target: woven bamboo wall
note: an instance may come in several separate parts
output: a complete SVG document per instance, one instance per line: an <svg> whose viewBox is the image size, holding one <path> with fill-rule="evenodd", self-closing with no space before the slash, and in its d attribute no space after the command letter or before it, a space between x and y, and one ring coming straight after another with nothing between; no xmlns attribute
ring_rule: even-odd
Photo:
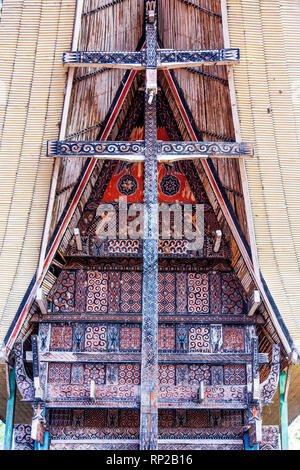
<svg viewBox="0 0 300 470"><path fill-rule="evenodd" d="M61 61L62 53L70 48L75 8L75 0L4 0L0 28L0 38L2 62L0 72L0 127L1 131L0 166L0 196L1 204L0 239L1 255L0 262L1 282L0 305L0 343L10 325L36 270L49 191L53 162L45 156L45 144L47 140L57 139L63 102L66 73Z"/></svg>
<svg viewBox="0 0 300 470"><path fill-rule="evenodd" d="M299 270L300 248L300 195L299 186L300 164L299 154L300 148L300 70L299 66L300 16L300 2L292 0L253 0L249 2L233 0L227 0L231 44L241 48L241 63L234 68L234 72L242 139L254 143L257 158L246 162L252 208L261 270L273 297L296 346L300 351L300 275Z"/></svg>

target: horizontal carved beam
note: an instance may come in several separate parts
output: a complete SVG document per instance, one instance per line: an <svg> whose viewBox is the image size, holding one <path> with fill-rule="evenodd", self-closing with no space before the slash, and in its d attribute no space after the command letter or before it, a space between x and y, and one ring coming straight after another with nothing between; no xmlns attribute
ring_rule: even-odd
<svg viewBox="0 0 300 470"><path fill-rule="evenodd" d="M78 314L72 314L65 313L59 314L52 313L45 316L40 319L35 317L35 322L52 322L63 321L74 322L83 321L95 322L99 323L99 314L92 314L81 312L79 318ZM158 319L159 323L174 322L194 323L203 324L209 324L213 321L211 315L203 315L181 314L172 315L160 314ZM224 324L238 324L245 325L264 324L265 322L262 316L258 315L253 317L249 317L245 315L214 315L214 322ZM101 321L136 323L140 323L142 318L141 314L107 313L101 315Z"/></svg>
<svg viewBox="0 0 300 470"><path fill-rule="evenodd" d="M48 141L47 152L47 156L92 156L98 158L105 158L132 161L144 161L145 146L143 141L128 142L108 141L104 142L96 141ZM216 157L225 158L254 157L253 145L249 143L225 142L164 142L158 141L156 150L158 161L171 161L188 159Z"/></svg>
<svg viewBox="0 0 300 470"><path fill-rule="evenodd" d="M92 142L88 141L48 141L47 150L47 156L78 156L103 158L114 159L129 161L144 161L144 142L112 142L108 141L104 142L96 141Z"/></svg>
<svg viewBox="0 0 300 470"><path fill-rule="evenodd" d="M40 356L40 361L51 362L69 362L112 363L124 362L131 363L137 363L141 361L141 353L104 352L99 353L79 352L73 352L51 351ZM245 353L219 353L215 354L207 353L158 353L158 359L159 363L164 364L169 363L173 364L178 363L185 363L218 364L242 364L251 363L253 355ZM268 364L268 354L261 353L259 356L259 364Z"/></svg>
<svg viewBox="0 0 300 470"><path fill-rule="evenodd" d="M166 69L187 67L200 65L227 64L239 61L240 56L239 49L218 49L214 50L183 50L179 51L173 50L160 50L158 54L158 68Z"/></svg>
<svg viewBox="0 0 300 470"><path fill-rule="evenodd" d="M90 385L84 384L76 385L56 383L52 383L47 385L47 407L71 406L84 407L114 407L123 408L140 406L140 386L136 385L95 385L95 400L90 398ZM158 388L158 406L172 408L206 408L217 409L221 408L244 409L247 407L246 385L205 385L203 400L199 400L199 385L193 385L183 384L181 385L160 385Z"/></svg>
<svg viewBox="0 0 300 470"><path fill-rule="evenodd" d="M228 64L239 61L240 56L239 49L192 50L174 50L160 49L157 53L157 69L169 69L205 65L224 64ZM137 70L146 68L146 57L144 51L113 52L107 51L71 51L63 54L63 63L73 67L98 67L103 65L107 68L114 68L133 69Z"/></svg>
<svg viewBox="0 0 300 470"><path fill-rule="evenodd" d="M98 67L103 65L107 68L139 69L145 69L145 52L110 52L106 51L100 52L76 51L78 52L67 52L63 54L63 63L73 67Z"/></svg>
<svg viewBox="0 0 300 470"><path fill-rule="evenodd" d="M223 158L230 157L253 157L254 153L252 144L248 143L226 142L158 142L158 161L178 160L213 157L219 157Z"/></svg>

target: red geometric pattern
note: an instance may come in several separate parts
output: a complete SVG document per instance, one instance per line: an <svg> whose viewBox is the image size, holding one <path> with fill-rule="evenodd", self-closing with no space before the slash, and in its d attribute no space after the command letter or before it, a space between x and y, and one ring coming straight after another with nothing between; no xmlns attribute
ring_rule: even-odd
<svg viewBox="0 0 300 470"><path fill-rule="evenodd" d="M242 327L225 327L224 325L223 330L223 350L224 352L231 351L244 351L245 347L244 334L244 328Z"/></svg>
<svg viewBox="0 0 300 470"><path fill-rule="evenodd" d="M90 383L92 379L93 380L95 381L95 384L102 385L105 383L105 367L104 365L94 364L85 364L84 367L84 383Z"/></svg>
<svg viewBox="0 0 300 470"><path fill-rule="evenodd" d="M176 290L177 312L179 313L186 313L187 311L187 278L186 273L177 273L176 276Z"/></svg>
<svg viewBox="0 0 300 470"><path fill-rule="evenodd" d="M134 409L130 410L125 410L121 409L119 413L119 427L132 428L139 427L140 421L140 414L139 410Z"/></svg>
<svg viewBox="0 0 300 470"><path fill-rule="evenodd" d="M50 363L48 369L48 382L51 383L70 383L71 375L71 364L59 363Z"/></svg>
<svg viewBox="0 0 300 470"><path fill-rule="evenodd" d="M209 297L208 278L208 274L204 273L188 273L188 287L189 291L188 300L188 313L209 313Z"/></svg>
<svg viewBox="0 0 300 470"><path fill-rule="evenodd" d="M246 371L245 366L241 365L228 365L224 366L224 385L242 385L246 384Z"/></svg>
<svg viewBox="0 0 300 470"><path fill-rule="evenodd" d="M211 381L210 366L206 365L190 365L189 368L189 384L192 385L199 385L201 381L203 381L205 385L210 385Z"/></svg>
<svg viewBox="0 0 300 470"><path fill-rule="evenodd" d="M100 427L105 427L106 421L106 410L102 409L92 409L90 410L85 410L85 426L90 428L93 427L102 428Z"/></svg>
<svg viewBox="0 0 300 470"><path fill-rule="evenodd" d="M217 315L221 314L222 309L222 305L221 301L222 297L221 282L221 278L220 274L211 274L210 277L210 312L213 316L213 314L217 314Z"/></svg>
<svg viewBox="0 0 300 470"><path fill-rule="evenodd" d="M210 340L209 331L209 327L205 326L191 326L189 329L189 352L209 352Z"/></svg>
<svg viewBox="0 0 300 470"><path fill-rule="evenodd" d="M83 384L84 382L84 366L85 365L76 363L72 365L71 380L71 384Z"/></svg>
<svg viewBox="0 0 300 470"><path fill-rule="evenodd" d="M107 346L107 327L104 325L96 326L92 325L94 326L87 326L85 334L85 351L89 352L92 351L97 351L106 350Z"/></svg>
<svg viewBox="0 0 300 470"><path fill-rule="evenodd" d="M85 311L86 293L87 276L87 272L84 270L77 270L76 273L76 278L75 299L75 307L74 305L75 312L81 312Z"/></svg>
<svg viewBox="0 0 300 470"><path fill-rule="evenodd" d="M53 311L70 312L74 312L74 304L75 282L75 272L63 270L60 274L58 279L55 285L55 292L52 299L53 301Z"/></svg>
<svg viewBox="0 0 300 470"><path fill-rule="evenodd" d="M175 385L175 366L173 365L169 365L163 364L158 366L158 376L159 384L162 385Z"/></svg>
<svg viewBox="0 0 300 470"><path fill-rule="evenodd" d="M166 325L162 325L158 327L158 350L160 351L164 351L169 352L175 351L175 328L172 326Z"/></svg>
<svg viewBox="0 0 300 470"><path fill-rule="evenodd" d="M121 273L119 272L110 272L109 274L108 289L108 311L111 312L119 312L120 302L120 289L121 285L120 278Z"/></svg>
<svg viewBox="0 0 300 470"><path fill-rule="evenodd" d="M222 303L223 301L222 312L224 314L243 314L243 300L242 291L238 282L237 279L233 278L232 273L224 273L222 276Z"/></svg>
<svg viewBox="0 0 300 470"><path fill-rule="evenodd" d="M175 309L175 274L169 273L158 273L158 313L173 313Z"/></svg>
<svg viewBox="0 0 300 470"><path fill-rule="evenodd" d="M129 385L139 385L140 383L140 365L138 364L120 364L119 367L119 384L122 385L128 384Z"/></svg>
<svg viewBox="0 0 300 470"><path fill-rule="evenodd" d="M126 325L128 326L121 326L120 331L120 350L125 351L140 351L141 347L141 328L138 326Z"/></svg>
<svg viewBox="0 0 300 470"><path fill-rule="evenodd" d="M63 350L68 351L72 350L72 331L73 331L72 327L66 326L52 326L51 330L51 334L50 349L53 350Z"/></svg>
<svg viewBox="0 0 300 470"><path fill-rule="evenodd" d="M107 312L107 300L108 278L108 273L97 271L88 271L88 279L87 302L87 312Z"/></svg>
<svg viewBox="0 0 300 470"><path fill-rule="evenodd" d="M208 428L210 423L209 422L209 410L187 410L187 426L190 428Z"/></svg>
<svg viewBox="0 0 300 470"><path fill-rule="evenodd" d="M175 420L174 415L174 411L172 410L159 410L158 413L158 427L166 429L174 427Z"/></svg>
<svg viewBox="0 0 300 470"><path fill-rule="evenodd" d="M141 294L142 286L142 274L135 272L127 272L122 275L121 305L121 312L128 313L126 312L140 313L142 310L142 298Z"/></svg>

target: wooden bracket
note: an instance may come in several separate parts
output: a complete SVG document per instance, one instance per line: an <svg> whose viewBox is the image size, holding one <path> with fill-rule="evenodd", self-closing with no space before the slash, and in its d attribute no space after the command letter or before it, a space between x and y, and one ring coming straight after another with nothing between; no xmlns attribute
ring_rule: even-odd
<svg viewBox="0 0 300 470"><path fill-rule="evenodd" d="M261 301L260 294L258 290L254 290L252 295L248 303L248 315L249 317L253 316L257 309L261 303Z"/></svg>

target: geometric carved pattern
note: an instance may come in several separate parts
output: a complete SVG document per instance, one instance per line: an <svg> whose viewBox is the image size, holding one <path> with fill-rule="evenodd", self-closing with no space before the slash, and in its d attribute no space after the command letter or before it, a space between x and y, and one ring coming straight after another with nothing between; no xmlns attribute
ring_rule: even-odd
<svg viewBox="0 0 300 470"><path fill-rule="evenodd" d="M72 350L72 331L73 331L72 327L66 326L52 326L51 331L51 337L50 346L51 350L63 350L67 351Z"/></svg>
<svg viewBox="0 0 300 470"><path fill-rule="evenodd" d="M175 275L170 273L158 273L158 313L170 313L174 312L175 298Z"/></svg>
<svg viewBox="0 0 300 470"><path fill-rule="evenodd" d="M188 304L188 309L189 313L209 313L209 299L208 278L207 274L194 273L190 273L188 276L188 285L189 289Z"/></svg>
<svg viewBox="0 0 300 470"><path fill-rule="evenodd" d="M87 270L79 269L75 270L65 269L60 275L56 284L49 297L52 302L52 313L57 314L72 314L76 316L81 313L89 314L112 313L123 313L142 314L142 273L133 270L124 272L118 270L107 272L100 270ZM210 272L158 272L158 314L167 314L222 315L242 315L246 313L246 299L239 282L233 272L220 272L216 273ZM230 352L230 347L241 347L243 331L238 331L230 338L230 332L225 330L225 341ZM57 350L62 348L58 345Z"/></svg>
<svg viewBox="0 0 300 470"><path fill-rule="evenodd" d="M120 364L119 367L119 384L122 385L128 384L129 385L139 385L140 383L140 365L138 364Z"/></svg>
<svg viewBox="0 0 300 470"><path fill-rule="evenodd" d="M141 349L141 330L140 326L128 325L124 326L121 326L120 331L120 350L123 351L140 351Z"/></svg>
<svg viewBox="0 0 300 470"><path fill-rule="evenodd" d="M97 271L93 272L89 271L88 274L88 281L87 304L87 309L86 307L87 312L107 312L107 301L108 279L108 275L109 274Z"/></svg>
<svg viewBox="0 0 300 470"><path fill-rule="evenodd" d="M195 351L204 352L209 352L209 327L205 326L192 326L189 330L189 352L197 352Z"/></svg>
<svg viewBox="0 0 300 470"><path fill-rule="evenodd" d="M171 352L175 351L175 330L174 326L170 325L160 325L158 328L158 349L161 353L163 351L167 352Z"/></svg>
<svg viewBox="0 0 300 470"><path fill-rule="evenodd" d="M224 366L224 385L242 385L246 384L246 373L245 366L235 365L227 365L229 366Z"/></svg>
<svg viewBox="0 0 300 470"><path fill-rule="evenodd" d="M240 327L228 327L224 326L223 329L223 350L224 352L243 351L245 350L244 335L244 328Z"/></svg>
<svg viewBox="0 0 300 470"><path fill-rule="evenodd" d="M91 325L86 328L85 337L85 351L99 351L104 350L104 352L107 348L107 330L106 326L102 325L101 326Z"/></svg>
<svg viewBox="0 0 300 470"><path fill-rule="evenodd" d="M192 385L200 385L200 381L201 383L203 381L205 385L210 385L211 381L210 366L206 365L192 365L190 366L189 367L189 384Z"/></svg>
<svg viewBox="0 0 300 470"><path fill-rule="evenodd" d="M132 272L123 273L122 280L121 305L121 312L127 313L128 312L140 313L142 310L141 305L141 301L142 277L141 273Z"/></svg>
<svg viewBox="0 0 300 470"><path fill-rule="evenodd" d="M175 366L173 365L168 365L162 364L164 365L159 365L158 372L158 377L159 384L164 385L175 385Z"/></svg>

